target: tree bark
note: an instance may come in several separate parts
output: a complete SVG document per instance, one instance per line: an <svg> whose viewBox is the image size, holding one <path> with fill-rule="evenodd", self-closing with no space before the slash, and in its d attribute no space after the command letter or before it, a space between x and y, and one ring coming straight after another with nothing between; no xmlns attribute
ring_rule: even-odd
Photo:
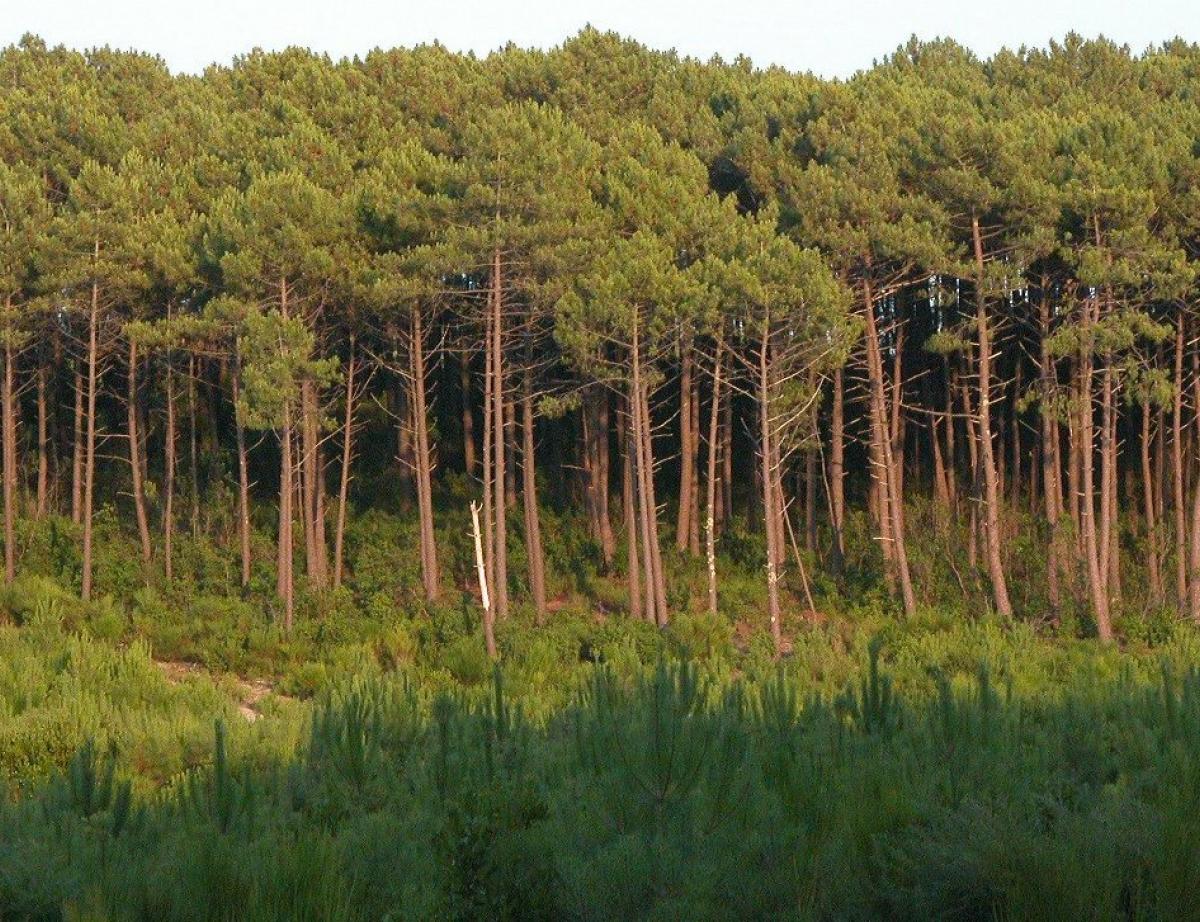
<svg viewBox="0 0 1200 922"><path fill-rule="evenodd" d="M414 307L411 320L412 389L413 420L416 442L416 473L422 565L422 577L426 600L434 603L440 595L440 577L433 517L432 494L432 461L428 428L428 412L426 386L426 373L423 323L420 308Z"/></svg>
<svg viewBox="0 0 1200 922"><path fill-rule="evenodd" d="M916 602L909 570L902 515L899 508L902 501L887 429L887 403L879 338L874 312L874 296L869 277L865 275L862 283L865 315L872 425L872 437L879 470L876 480L879 496L881 531L885 546L890 552L895 581L900 591L905 614L910 616L916 613Z"/></svg>
<svg viewBox="0 0 1200 922"><path fill-rule="evenodd" d="M1041 452L1044 506L1049 529L1049 551L1047 557L1047 582L1050 605L1056 616L1061 606L1061 592L1059 583L1061 544L1060 534L1063 512L1062 505L1060 463L1058 454L1057 421L1050 403L1056 382L1052 356L1049 350L1050 320L1050 306L1043 283L1039 307L1040 335L1039 373L1042 395L1041 418Z"/></svg>
<svg viewBox="0 0 1200 922"><path fill-rule="evenodd" d="M712 394L710 406L707 450L705 551L708 581L708 605L710 613L714 615L718 614L718 591L715 548L716 490L722 374L723 343L718 339L713 366Z"/></svg>
<svg viewBox="0 0 1200 922"><path fill-rule="evenodd" d="M694 460L691 431L692 417L692 358L690 342L684 342L682 346L682 365L680 379L680 470L676 532L676 550L682 552L688 548L691 520L692 500L691 495Z"/></svg>
<svg viewBox="0 0 1200 922"><path fill-rule="evenodd" d="M189 429L189 450L191 489L191 503L190 524L193 538L198 538L200 533L200 504L199 481L197 402L196 380L198 372L195 355L189 357L188 387Z"/></svg>
<svg viewBox="0 0 1200 922"><path fill-rule="evenodd" d="M293 501L294 495L292 450L293 446L292 396L286 395L283 405L282 426L280 436L281 462L277 561L277 593L284 605L284 627L287 632L292 631L294 615L293 542ZM288 319L288 282L283 278L279 282L281 314L284 319Z"/></svg>
<svg viewBox="0 0 1200 922"><path fill-rule="evenodd" d="M250 522L248 457L245 436L245 429L239 404L240 400L241 374L241 356L239 348L235 353L234 369L232 383L238 475L238 523L241 569L241 586L245 589L250 585L252 560Z"/></svg>
<svg viewBox="0 0 1200 922"><path fill-rule="evenodd" d="M92 279L88 328L86 430L86 439L83 462L83 491L81 515L83 527L81 598L85 601L91 600L93 577L93 517L95 470L96 424L96 396L99 355L99 303L100 293L98 280ZM93 251L93 264L99 260L99 241L97 237Z"/></svg>
<svg viewBox="0 0 1200 922"><path fill-rule="evenodd" d="M0 397L0 409L4 415L0 425L3 440L2 453L3 468L4 550L5 584L10 585L15 579L16 548L15 543L15 498L17 474L16 467L16 410L14 392L15 363L12 339L13 333L10 327L5 338L4 355L3 391ZM6 303L6 312L10 317L13 310L10 298Z"/></svg>
<svg viewBox="0 0 1200 922"><path fill-rule="evenodd" d="M474 476L477 465L475 439L474 416L471 403L471 381L470 364L468 356L464 353L460 360L460 379L461 417L463 436L463 448L464 470L468 477Z"/></svg>
<svg viewBox="0 0 1200 922"><path fill-rule="evenodd" d="M845 494L844 471L845 467L844 418L845 407L844 382L844 371L839 366L833 374L833 393L831 409L831 437L829 469L830 519L832 534L832 568L835 576L840 576L844 570L845 554L844 532L845 512Z"/></svg>
<svg viewBox="0 0 1200 922"><path fill-rule="evenodd" d="M149 564L152 556L152 546L142 476L142 468L140 436L138 421L138 387L137 378L138 356L136 340L130 338L128 344L127 405L127 430L135 516L139 537L143 563Z"/></svg>
<svg viewBox="0 0 1200 922"><path fill-rule="evenodd" d="M37 434L38 456L35 515L40 520L46 516L48 509L49 477L49 456L47 378L45 362L39 361L36 376Z"/></svg>
<svg viewBox="0 0 1200 922"><path fill-rule="evenodd" d="M762 501L766 543L766 565L769 625L777 657L782 651L781 609L778 585L778 568L781 557L778 545L779 536L778 517L779 506L775 498L775 472L773 468L773 454L769 404L769 327L765 322L759 346L757 392L759 411L759 429Z"/></svg>
<svg viewBox="0 0 1200 922"><path fill-rule="evenodd" d="M353 440L355 423L354 412L355 390L355 375L357 362L355 337L352 333L349 338L349 352L346 381L345 412L343 423L341 467L338 488L338 505L335 530L333 588L338 588L342 585L344 565L344 547L348 500L348 491L351 474L354 447Z"/></svg>
<svg viewBox="0 0 1200 922"><path fill-rule="evenodd" d="M534 417L531 374L527 365L524 371L524 391L522 395L522 485L529 581L536 614L540 622L545 616L547 607L546 600L544 559L542 546L536 484Z"/></svg>
<svg viewBox="0 0 1200 922"><path fill-rule="evenodd" d="M622 412L623 418L619 428L619 446L622 459L622 492L623 518L627 541L627 575L630 617L636 619L643 617L637 533L639 514L635 500L634 479L634 443L631 435L633 417L628 402Z"/></svg>
<svg viewBox="0 0 1200 922"><path fill-rule="evenodd" d="M980 444L980 455L984 492L984 517L989 575L992 585L994 602L998 613L1003 619L1010 619L1013 613L1003 566L1002 541L999 512L999 494L993 448L991 421L991 344L988 312L984 292L984 260L979 221L977 217L972 218L972 230L976 264L976 315L978 342L977 366L979 395L978 420Z"/></svg>
<svg viewBox="0 0 1200 922"><path fill-rule="evenodd" d="M72 521L77 525L82 524L83 493L83 479L84 457L86 453L84 420L85 392L86 377L76 367L73 378L74 387L72 478L72 496L71 511Z"/></svg>
<svg viewBox="0 0 1200 922"><path fill-rule="evenodd" d="M176 400L175 402L173 358L169 349L166 356L165 380L166 414L166 429L164 437L164 489L162 523L163 533L164 575L169 584L173 579L174 496L175 490L177 439ZM236 375L235 377L235 402L236 400Z"/></svg>
<svg viewBox="0 0 1200 922"><path fill-rule="evenodd" d="M1176 595L1178 607L1182 610L1189 600L1187 572L1188 560L1188 534L1186 525L1182 410L1184 387L1184 366L1185 326L1184 316L1181 312L1177 319L1174 354L1174 398L1172 418L1172 505L1174 516L1176 547L1175 559L1176 565Z"/></svg>
<svg viewBox="0 0 1200 922"><path fill-rule="evenodd" d="M1159 538L1156 517L1153 468L1151 456L1152 435L1151 420L1151 408L1148 400L1143 399L1141 407L1142 415L1141 438L1141 469L1143 484L1143 509L1147 554L1147 569L1151 598L1154 603L1162 603L1162 587L1158 543Z"/></svg>
<svg viewBox="0 0 1200 922"><path fill-rule="evenodd" d="M1085 561L1093 610L1099 637L1102 642L1111 642L1112 632L1107 585L1100 570L1100 557L1095 516L1094 449L1094 428L1092 398L1093 363L1091 349L1093 298L1084 301L1084 326L1079 369L1080 383L1079 429L1081 484L1080 516L1083 534Z"/></svg>
<svg viewBox="0 0 1200 922"><path fill-rule="evenodd" d="M493 514L495 518L493 539L495 544L494 554L495 578L493 585L495 616L502 621L508 614L506 510L507 512L506 425L503 353L503 276L500 250L496 248L493 252L492 278L493 286L491 335L492 367L492 426L494 478Z"/></svg>

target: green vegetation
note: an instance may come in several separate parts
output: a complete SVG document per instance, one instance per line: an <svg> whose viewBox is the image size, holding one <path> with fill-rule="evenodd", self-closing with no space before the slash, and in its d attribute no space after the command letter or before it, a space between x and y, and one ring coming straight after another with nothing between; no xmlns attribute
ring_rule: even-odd
<svg viewBox="0 0 1200 922"><path fill-rule="evenodd" d="M1192 916L1200 869L1200 173L1200 48L1178 40L1142 53L1079 38L981 60L950 41L912 42L848 82L678 57L588 29L549 52L508 48L482 59L430 45L335 62L301 50L255 53L189 78L140 53L50 48L33 36L0 52L0 909L2 919L1174 919Z"/></svg>
<svg viewBox="0 0 1200 922"><path fill-rule="evenodd" d="M278 701L250 723L229 704L233 695L200 675L174 686L152 662L144 643L117 652L100 640L63 633L52 606L43 603L25 627L0 629L5 717L0 763L21 794L0 807L0 898L6 917L98 919L658 918L1171 919L1188 917L1197 880L1195 811L1200 805L1200 676L1186 668L1200 653L1193 634L1181 632L1152 655L1098 651L1082 641L1052 643L1026 629L949 621L898 625L871 641L868 623L806 633L792 658L779 664L730 651L681 664L662 659L699 630L641 637L627 621L598 648L612 652L612 664L574 668L528 624L504 639L520 655L494 675L465 672L466 686L437 677L465 657L451 645L394 672L368 667L338 677L310 704ZM552 706L532 678L540 666L566 694ZM555 636L587 629L577 623L557 625Z"/></svg>

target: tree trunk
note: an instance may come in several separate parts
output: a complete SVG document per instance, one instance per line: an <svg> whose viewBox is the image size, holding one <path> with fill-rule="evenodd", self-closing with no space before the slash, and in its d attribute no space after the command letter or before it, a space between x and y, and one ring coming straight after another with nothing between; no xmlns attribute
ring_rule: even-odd
<svg viewBox="0 0 1200 922"><path fill-rule="evenodd" d="M1155 504L1153 467L1151 457L1151 408L1148 400L1143 399L1141 407L1142 415L1141 440L1141 468L1143 483L1144 522L1147 552L1147 569L1151 599L1156 605L1162 602L1162 587L1158 543L1158 533Z"/></svg>
<svg viewBox="0 0 1200 922"><path fill-rule="evenodd" d="M497 656L497 649L495 640L493 611L489 592L482 544L483 544L480 526L480 506L473 500L470 505L472 520L472 531L475 553L476 567L481 596L486 651L489 658L495 660Z"/></svg>
<svg viewBox="0 0 1200 922"><path fill-rule="evenodd" d="M39 519L45 518L48 510L49 472L49 457L47 376L45 362L39 361L37 370L36 385L38 464L37 470L35 515Z"/></svg>
<svg viewBox="0 0 1200 922"><path fill-rule="evenodd" d="M1043 283L1040 301L1040 337L1039 374L1042 393L1041 420L1041 453L1045 512L1049 528L1049 549L1047 564L1047 580L1050 605L1056 616L1061 608L1061 593L1059 584L1061 544L1060 535L1063 514L1057 432L1058 423L1050 403L1056 383L1052 357L1049 350L1050 320L1050 306Z"/></svg>
<svg viewBox="0 0 1200 922"><path fill-rule="evenodd" d="M979 395L978 420L980 444L980 460L984 491L984 517L989 575L992 585L994 602L1000 616L1005 619L1011 619L1013 612L1008 593L1002 558L1002 537L999 512L999 494L993 448L991 421L991 345L988 313L984 293L984 261L979 221L977 217L972 218L972 229L977 273L976 286L976 315L978 342L977 362Z"/></svg>
<svg viewBox="0 0 1200 922"><path fill-rule="evenodd" d="M130 337L128 345L127 405L127 430L135 516L140 542L142 561L148 565L152 555L152 546L143 485L140 435L138 423L138 391L137 376L138 358L136 341Z"/></svg>
<svg viewBox="0 0 1200 922"><path fill-rule="evenodd" d="M633 435L637 454L637 489L642 526L642 548L645 582L647 589L647 617L652 617L659 627L664 627L668 620L658 532L657 506L654 494L654 467L648 401L642 376L638 320L635 315L632 346L632 390L630 402L633 411L634 429Z"/></svg>
<svg viewBox="0 0 1200 922"><path fill-rule="evenodd" d="M286 394L283 406L283 414L280 438L281 459L280 464L280 488L277 561L277 593L284 605L284 628L289 634L292 630L294 615L293 543L293 505L294 494L292 449L293 445L292 396ZM286 279L280 279L280 296L281 314L284 319L288 319L288 288Z"/></svg>
<svg viewBox="0 0 1200 922"><path fill-rule="evenodd" d="M238 472L238 522L241 568L241 585L245 590L250 584L252 563L249 500L249 473L245 431L241 410L239 406L241 381L241 362L240 349L235 352L234 372L232 380L236 445Z"/></svg>
<svg viewBox="0 0 1200 922"><path fill-rule="evenodd" d="M719 416L721 399L723 343L718 339L713 368L712 393L709 417L706 481L706 514L705 547L708 582L708 605L710 613L714 615L718 614L718 605L715 543L716 489L719 431Z"/></svg>
<svg viewBox="0 0 1200 922"><path fill-rule="evenodd" d="M197 403L196 380L198 372L195 356L189 356L188 389L189 419L189 443L191 486L191 505L190 524L193 538L198 538L200 533L200 513L197 414Z"/></svg>
<svg viewBox="0 0 1200 922"><path fill-rule="evenodd" d="M1181 312L1177 320L1174 356L1174 397L1172 421L1172 504L1174 516L1176 547L1175 559L1176 565L1176 593L1177 603L1182 611L1189 597L1187 576L1188 554L1188 536L1186 524L1185 503L1183 432L1182 413L1184 386L1184 371L1185 321Z"/></svg>
<svg viewBox="0 0 1200 922"><path fill-rule="evenodd" d="M682 346L682 367L680 379L680 471L676 533L676 548L680 553L687 549L691 525L690 517L692 508L691 488L694 460L691 431L692 415L691 407L692 397L692 356L689 341Z"/></svg>
<svg viewBox="0 0 1200 922"><path fill-rule="evenodd" d="M877 480L880 509L881 532L886 547L890 547L894 573L901 595L905 614L910 616L916 613L916 602L909 570L902 515L899 507L902 501L887 426L888 416L880 345L874 313L874 297L869 277L863 277L863 298L866 317L866 335L868 359L868 373L871 399L872 437L880 470Z"/></svg>
<svg viewBox="0 0 1200 922"><path fill-rule="evenodd" d="M731 523L733 518L733 410L734 392L727 386L727 394L722 411L721 440L721 456L722 476L720 485L722 502L721 506L720 527L722 529Z"/></svg>
<svg viewBox="0 0 1200 922"><path fill-rule="evenodd" d="M1080 382L1079 430L1081 481L1080 515L1083 534L1085 561L1093 610L1100 640L1108 643L1112 638L1112 633L1107 586L1100 569L1100 557L1095 516L1094 449L1092 390L1093 362L1091 352L1092 304L1090 299L1084 303L1084 344L1081 348L1079 376Z"/></svg>
<svg viewBox="0 0 1200 922"><path fill-rule="evenodd" d="M477 464L475 440L474 418L471 402L471 383L470 364L468 356L464 353L460 360L460 379L461 415L463 438L463 448L464 470L468 477L474 476Z"/></svg>
<svg viewBox="0 0 1200 922"><path fill-rule="evenodd" d="M773 468L773 456L769 403L769 326L765 322L759 347L757 393L759 408L759 429L762 501L766 541L766 561L769 623L777 657L782 651L781 609L778 586L778 566L781 558L778 545L779 534L778 519L779 506L775 498L776 477Z"/></svg>
<svg viewBox="0 0 1200 922"><path fill-rule="evenodd" d="M495 579L493 585L494 606L497 619L504 620L508 614L506 510L508 502L506 494L507 486L506 453L507 445L503 359L503 277L500 251L496 248L493 252L492 279L493 285L491 339L493 384L492 389L492 421L494 480L493 513L495 518L494 531L494 543Z"/></svg>
<svg viewBox="0 0 1200 922"><path fill-rule="evenodd" d="M415 307L412 312L412 324L411 335L413 418L416 441L416 471L422 566L422 577L426 600L434 603L440 595L440 577L433 517L432 496L432 461L428 428L428 412L426 388L426 374L423 325L420 309Z"/></svg>
<svg viewBox="0 0 1200 922"><path fill-rule="evenodd" d="M71 509L72 521L77 525L82 524L83 493L83 479L84 457L86 453L84 420L85 394L86 379L77 367L74 374L73 448L72 467L72 500Z"/></svg>
<svg viewBox="0 0 1200 922"><path fill-rule="evenodd" d="M99 356L99 283L94 278L91 285L91 295L88 326L86 432L86 441L83 462L84 478L81 516L83 527L81 598L88 602L92 597L93 568L93 521L96 433L96 396ZM97 238L93 252L93 264L99 259L99 241Z"/></svg>
<svg viewBox="0 0 1200 922"><path fill-rule="evenodd" d="M357 359L355 351L355 338L352 333L349 338L349 352L346 383L345 410L343 429L341 468L338 489L338 506L335 530L333 588L339 588L342 584L344 564L344 547L348 500L348 492L353 456L355 381Z"/></svg>
<svg viewBox="0 0 1200 922"><path fill-rule="evenodd" d="M610 567L615 553L615 541L609 513L609 474L610 470L609 451L610 411L609 407L610 395L608 389L601 389L597 403L596 432L596 452L594 460L594 468L596 480L596 497L600 544L605 567Z"/></svg>
<svg viewBox="0 0 1200 922"><path fill-rule="evenodd" d="M166 410L166 429L164 437L164 489L162 522L163 532L164 573L167 583L173 581L173 561L174 505L177 441L177 428L173 365L172 355L169 350L166 357L165 382ZM235 385L234 399L237 399L235 374Z"/></svg>
<svg viewBox="0 0 1200 922"><path fill-rule="evenodd" d="M622 459L622 498L624 526L627 540L627 574L630 617L636 619L643 617L639 572L639 559L637 535L639 514L634 495L634 444L631 434L633 417L627 403L623 413L624 419L619 428L619 446Z"/></svg>
<svg viewBox="0 0 1200 922"><path fill-rule="evenodd" d="M546 613L545 573L536 485L535 448L532 387L531 374L527 365L524 374L524 391L522 395L522 490L525 521L526 543L530 587L538 620L543 620Z"/></svg>
<svg viewBox="0 0 1200 922"><path fill-rule="evenodd" d="M4 359L3 392L0 396L0 409L3 415L0 425L3 440L2 453L3 468L4 548L5 584L10 585L15 578L16 549L15 544L15 493L17 476L16 465L16 410L14 394L15 363L11 329L8 329L4 345ZM10 299L6 304L6 311L11 317L12 305Z"/></svg>
<svg viewBox="0 0 1200 922"><path fill-rule="evenodd" d="M844 437L845 426L844 419L844 371L840 367L835 370L833 377L833 393L831 409L831 437L829 471L830 521L832 532L832 568L835 576L840 576L844 570L845 556L844 531L845 513L844 454L845 450Z"/></svg>

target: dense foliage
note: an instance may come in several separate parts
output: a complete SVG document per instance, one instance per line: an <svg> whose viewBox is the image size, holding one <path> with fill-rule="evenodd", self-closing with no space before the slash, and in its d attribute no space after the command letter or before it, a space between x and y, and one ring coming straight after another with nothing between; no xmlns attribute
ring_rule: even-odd
<svg viewBox="0 0 1200 922"><path fill-rule="evenodd" d="M386 675L368 670L322 694L310 709L293 704L251 724L236 716L202 675L172 687L140 647L116 653L100 642L66 635L45 611L26 628L0 631L6 669L0 695L20 716L6 720L3 770L10 781L34 767L11 757L87 740L48 781L27 783L23 798L0 805L0 905L14 918L137 919L857 918L1174 919L1190 917L1196 881L1200 677L1178 666L1196 660L1195 638L1183 634L1158 658L1052 647L1023 628L1007 638L997 626L916 625L842 653L825 633L807 638L803 667L769 670L755 681L728 679L719 655L684 666L589 669L565 704L530 716L508 693L500 672L473 689L431 685L419 666ZM826 676L849 666L862 672L835 695L822 694Z"/></svg>
<svg viewBox="0 0 1200 922"><path fill-rule="evenodd" d="M97 533L111 514L138 542L142 581L170 594L188 535L237 553L239 582L289 631L307 600L355 579L348 523L367 509L413 522L397 556L419 564L420 589L379 586L403 606L476 594L488 653L513 601L547 617L579 568L623 579L625 611L663 627L680 610L731 611L723 584L742 535L752 535L773 644L786 653L797 613L829 606L816 583L849 596L878 583L910 617L921 605L954 604L1114 637L1122 616L1168 605L1200 618L1195 368L1197 49L1178 40L1138 56L1108 42L1077 39L981 61L951 42L913 43L845 83L717 60L700 64L588 29L550 52L509 48L481 60L429 46L334 62L301 50L251 54L197 77L172 76L156 58L104 49L81 54L28 39L0 54L0 176L4 367L1 396L7 578L38 571L19 522L71 514L55 534L79 545L77 572L66 575L86 601L97 594ZM581 508L597 561L548 560L546 519ZM908 538L915 521L945 560L929 573ZM855 519L864 508L875 553L854 561ZM456 553L460 519L478 532L479 555ZM693 558L706 573L681 578Z"/></svg>
<svg viewBox="0 0 1200 922"><path fill-rule="evenodd" d="M299 49L250 55L191 77L141 53L51 48L32 36L0 52L0 469L4 560L0 636L0 916L22 918L1182 918L1193 910L1200 787L1200 335L1200 48L1177 40L1143 53L1080 38L981 60L952 42L912 42L847 82L655 51L590 29L547 52L508 48L482 59L424 45L335 62Z"/></svg>

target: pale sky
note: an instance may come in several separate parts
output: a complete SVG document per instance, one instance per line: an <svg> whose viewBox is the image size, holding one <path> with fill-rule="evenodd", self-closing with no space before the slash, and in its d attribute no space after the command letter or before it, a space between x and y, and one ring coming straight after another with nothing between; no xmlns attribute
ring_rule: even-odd
<svg viewBox="0 0 1200 922"><path fill-rule="evenodd" d="M80 48L106 45L159 53L173 70L195 72L212 62L226 63L235 55L259 46L270 50L298 44L339 57L365 53L375 47L408 46L437 39L452 49L484 54L511 40L521 46L552 47L587 24L620 32L655 48L670 49L705 59L716 53L728 59L744 53L761 65L776 64L829 76L846 76L888 53L914 33L923 38L949 36L986 56L1003 46L1040 45L1073 29L1089 37L1102 34L1138 50L1175 36L1200 42L1200 0L1078 0L992 0L908 0L902 3L885 0L669 0L609 0L589 3L576 0L361 0L37 0L0 0L0 45L17 41L24 32L34 32L50 43Z"/></svg>

